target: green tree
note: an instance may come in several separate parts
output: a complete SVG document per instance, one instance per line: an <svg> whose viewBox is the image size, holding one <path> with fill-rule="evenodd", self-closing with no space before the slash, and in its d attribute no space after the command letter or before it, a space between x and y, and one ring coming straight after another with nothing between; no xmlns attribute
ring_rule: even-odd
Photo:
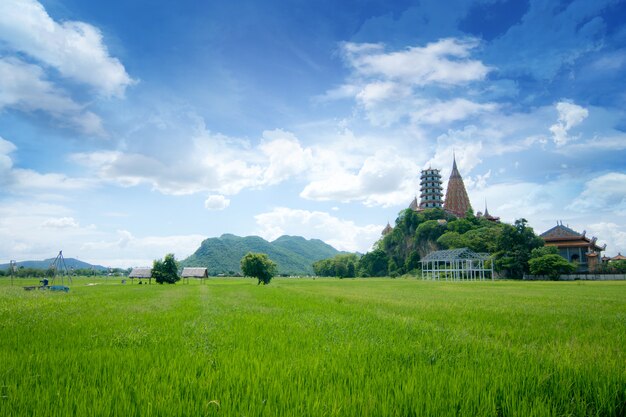
<svg viewBox="0 0 626 417"><path fill-rule="evenodd" d="M254 277L258 279L257 285L262 284L267 285L276 274L277 270L277 266L274 262L270 260L267 254L249 252L240 261L241 268L244 276Z"/></svg>
<svg viewBox="0 0 626 417"><path fill-rule="evenodd" d="M382 249L378 249L367 253L360 259L358 267L358 275L364 277L373 277L388 276L388 269L389 259L386 253Z"/></svg>
<svg viewBox="0 0 626 417"><path fill-rule="evenodd" d="M616 261L611 261L609 264L611 268L612 269L622 273L626 273L626 260L614 260Z"/></svg>
<svg viewBox="0 0 626 417"><path fill-rule="evenodd" d="M532 275L544 275L549 277L553 280L558 279L561 274L566 274L574 272L576 270L576 266L557 254L546 254L530 259L529 262L529 268Z"/></svg>
<svg viewBox="0 0 626 417"><path fill-rule="evenodd" d="M152 273L152 277L154 277L157 283L161 284L165 283L169 284L173 284L180 280L178 273L178 263L175 259L174 254L166 254L163 260L154 260L153 264Z"/></svg>
<svg viewBox="0 0 626 417"><path fill-rule="evenodd" d="M533 249L543 246L544 242L540 237L536 236L532 228L527 226L527 220L522 218L515 221L515 225L503 225L497 241L497 251L495 254L495 265L497 270L501 272L504 276L512 278L522 278L523 274L529 272L529 267L528 263Z"/></svg>
<svg viewBox="0 0 626 417"><path fill-rule="evenodd" d="M340 278L355 277L356 266L358 263L358 258L356 254L338 254L332 258L324 259L313 263L313 267L314 271L317 276L338 277Z"/></svg>

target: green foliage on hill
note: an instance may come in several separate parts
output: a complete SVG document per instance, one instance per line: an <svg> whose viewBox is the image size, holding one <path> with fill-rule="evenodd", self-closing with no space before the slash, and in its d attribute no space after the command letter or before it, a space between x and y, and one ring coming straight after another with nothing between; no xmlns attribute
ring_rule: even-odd
<svg viewBox="0 0 626 417"><path fill-rule="evenodd" d="M358 276L398 276L420 268L419 261L430 252L443 249L468 248L479 253L489 253L493 255L495 269L504 277L520 278L529 271L529 260L533 249L543 246L543 240L535 234L532 228L528 227L525 219L518 219L514 225L493 222L483 218L477 218L470 211L464 218L457 218L439 209L432 209L416 212L410 209L400 212L392 231L380 239L376 244L374 250L362 257L357 268Z"/></svg>
<svg viewBox="0 0 626 417"><path fill-rule="evenodd" d="M240 237L230 234L225 234L218 238L211 238L204 240L196 252L180 263L185 267L207 267L210 275L224 274L228 275L241 274L240 261L248 252L267 254L277 265L279 275L310 275L314 273L312 265L315 261L332 257L340 253L331 246L317 239L308 240L298 236L282 236L272 242L267 241L257 236Z"/></svg>

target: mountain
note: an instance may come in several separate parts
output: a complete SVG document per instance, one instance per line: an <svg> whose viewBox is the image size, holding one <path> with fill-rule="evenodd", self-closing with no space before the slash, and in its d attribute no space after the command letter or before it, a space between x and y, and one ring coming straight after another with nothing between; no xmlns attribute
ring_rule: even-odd
<svg viewBox="0 0 626 417"><path fill-rule="evenodd" d="M318 239L308 240L299 236L282 236L271 242L257 236L240 237L230 234L225 234L217 238L209 238L203 241L196 252L181 262L181 266L192 267L207 267L210 275L241 273L240 266L240 259L249 252L264 253L278 265L278 274L299 275L313 275L312 263L319 260L329 258L341 253L329 245Z"/></svg>
<svg viewBox="0 0 626 417"><path fill-rule="evenodd" d="M108 270L108 268L100 265L93 265L79 260L74 258L64 258L65 263L68 269L94 269L99 271L103 271ZM17 268L23 267L25 268L44 269L48 269L53 262L54 262L55 258L51 258L43 260L35 261L37 260L32 260L17 262L16 265ZM8 270L11 264L0 264L0 269Z"/></svg>

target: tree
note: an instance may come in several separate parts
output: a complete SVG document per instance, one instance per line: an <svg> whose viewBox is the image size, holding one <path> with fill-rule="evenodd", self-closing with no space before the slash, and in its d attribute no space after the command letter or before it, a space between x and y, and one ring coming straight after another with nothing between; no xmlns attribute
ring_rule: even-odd
<svg viewBox="0 0 626 417"><path fill-rule="evenodd" d="M241 268L244 276L254 277L258 279L257 285L262 284L266 285L270 283L272 277L276 275L277 267L275 263L268 258L267 254L249 252L240 261Z"/></svg>
<svg viewBox="0 0 626 417"><path fill-rule="evenodd" d="M523 274L529 272L529 267L528 263L533 249L543 246L543 239L535 235L533 229L527 226L527 220L522 218L515 221L515 225L503 225L502 230L498 237L496 246L497 250L495 256L496 260L495 265L497 270L502 272L505 276L513 278L522 278Z"/></svg>
<svg viewBox="0 0 626 417"><path fill-rule="evenodd" d="M178 264L175 259L174 254L167 254L162 261L160 260L154 260L153 264L152 275L155 279L157 283L162 284L164 283L173 284L180 280L180 278L178 275Z"/></svg>
<svg viewBox="0 0 626 417"><path fill-rule="evenodd" d="M356 254L339 254L331 258L325 259L317 261L312 264L314 271L317 276L335 277L344 278L350 278L355 277L356 266L358 263L358 258Z"/></svg>
<svg viewBox="0 0 626 417"><path fill-rule="evenodd" d="M566 274L574 272L576 270L576 266L557 254L550 253L533 258L529 260L529 266L531 274L536 275L544 275L549 277L553 280L558 279L561 274Z"/></svg>
<svg viewBox="0 0 626 417"><path fill-rule="evenodd" d="M626 273L626 260L614 260L616 261L611 261L609 264L611 268L617 271L622 273Z"/></svg>
<svg viewBox="0 0 626 417"><path fill-rule="evenodd" d="M388 271L389 259L386 253L382 249L378 249L367 253L360 259L358 267L358 275L364 277L388 276Z"/></svg>

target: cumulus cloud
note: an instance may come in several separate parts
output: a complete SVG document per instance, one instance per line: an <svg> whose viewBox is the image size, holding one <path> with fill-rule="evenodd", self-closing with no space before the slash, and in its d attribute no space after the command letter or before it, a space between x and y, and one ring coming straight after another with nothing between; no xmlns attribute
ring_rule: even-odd
<svg viewBox="0 0 626 417"><path fill-rule="evenodd" d="M568 135L570 129L580 124L583 120L587 118L589 113L587 109L570 102L562 101L556 104L556 109L558 113L558 120L556 124L553 125L548 129L552 132L554 141L557 146L562 146L574 139Z"/></svg>
<svg viewBox="0 0 626 417"><path fill-rule="evenodd" d="M354 201L361 201L370 206L376 205L389 206L410 200L415 188L415 174L417 167L411 159L401 157L390 151L378 151L373 155L366 158L356 173L346 170L332 171L332 174L312 181L301 191L300 196L306 199L323 201L334 200L345 202Z"/></svg>
<svg viewBox="0 0 626 417"><path fill-rule="evenodd" d="M346 83L326 93L321 100L330 100L342 98L354 98L361 109L365 111L366 118L375 126L388 126L406 119L414 124L431 124L448 123L464 119L470 116L492 111L497 107L492 103L477 103L466 98L443 100L430 97L427 88L440 88L450 92L453 88L462 89L471 83L483 80L491 69L479 61L470 58L471 51L480 44L476 39L465 39L447 38L421 46L414 46L398 51L387 52L383 44L369 44L343 43L341 49L344 59L352 72Z"/></svg>
<svg viewBox="0 0 626 417"><path fill-rule="evenodd" d="M91 86L106 96L122 96L125 90L133 81L117 58L111 57L103 41L101 32L95 27L86 23L72 21L58 22L51 18L41 4L34 0L3 0L0 4L0 39L11 50L28 55L48 66L53 67L66 77Z"/></svg>
<svg viewBox="0 0 626 417"><path fill-rule="evenodd" d="M589 224L587 231L588 231L588 236L594 236L598 238L600 245L603 242L607 244L606 253L609 256L615 256L619 252L626 256L626 229L623 224L617 224L613 222L599 222L595 223Z"/></svg>
<svg viewBox="0 0 626 417"><path fill-rule="evenodd" d="M63 125L67 124L71 127L90 135L104 136L104 131L101 119L70 98L65 92L46 79L44 72L39 66L27 63L17 58L0 58L0 109L7 107L15 108L26 112L43 111L48 113Z"/></svg>
<svg viewBox="0 0 626 417"><path fill-rule="evenodd" d="M144 151L147 153L112 151L103 151L73 154L71 160L94 169L101 180L114 182L124 186L134 186L146 183L163 194L180 195L191 194L199 192L214 192L225 195L234 195L247 188L258 188L278 184L301 173L309 167L311 158L311 150L303 148L295 137L285 132L264 132L264 139L255 148L248 141L241 141L218 134L203 131L189 142L189 147L163 155L157 149Z"/></svg>
<svg viewBox="0 0 626 417"><path fill-rule="evenodd" d="M619 172L611 172L592 179L586 182L583 190L580 194L568 207L569 209L581 212L602 210L600 211L617 211L623 213L626 209L626 174Z"/></svg>
<svg viewBox="0 0 626 417"><path fill-rule="evenodd" d="M339 250L365 252L369 250L374 242L379 238L383 225L368 225L360 226L349 220L344 220L324 212L293 209L282 207L278 207L269 212L256 215L255 219L259 228L258 234L264 238L271 241L285 234L300 235L307 238L316 238L324 241Z"/></svg>
<svg viewBox="0 0 626 417"><path fill-rule="evenodd" d="M314 161L311 148L303 148L296 137L291 133L278 129L273 131L265 131L263 134L263 140L258 149L266 156L268 163L267 168L264 170L262 183L269 185L276 184L298 175L309 170Z"/></svg>
<svg viewBox="0 0 626 417"><path fill-rule="evenodd" d="M210 195L205 201L204 205L206 209L211 210L223 210L227 208L230 204L230 200L225 197L226 196L220 195Z"/></svg>

